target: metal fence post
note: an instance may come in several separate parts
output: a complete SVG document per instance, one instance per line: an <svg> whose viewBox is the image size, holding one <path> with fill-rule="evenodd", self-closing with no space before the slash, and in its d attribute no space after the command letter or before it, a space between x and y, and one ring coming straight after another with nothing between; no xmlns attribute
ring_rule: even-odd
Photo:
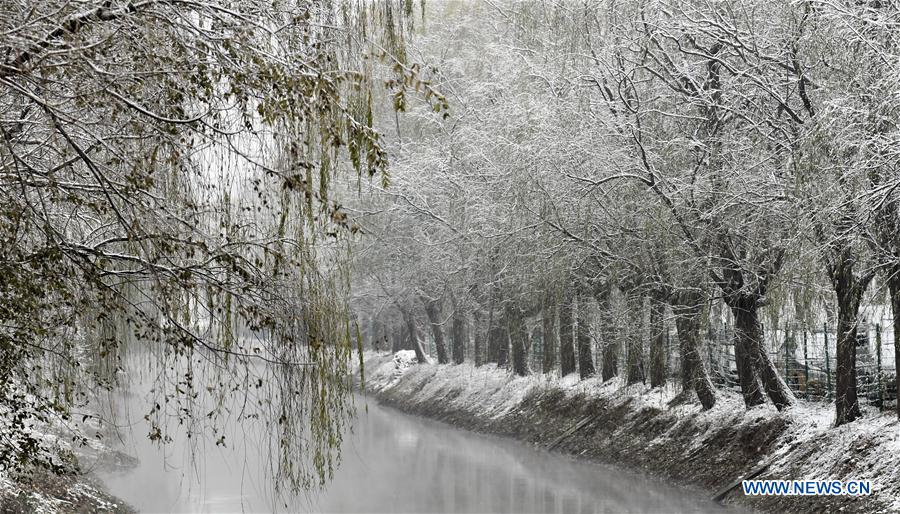
<svg viewBox="0 0 900 514"><path fill-rule="evenodd" d="M789 372L789 352L788 329L788 325L789 324L785 323L784 348L785 359L784 376L787 382L789 387L791 386L791 380Z"/></svg>
<svg viewBox="0 0 900 514"><path fill-rule="evenodd" d="M882 348L881 325L876 323L876 352L877 374L879 409L882 410L884 406L883 382L882 375L882 363L881 352Z"/></svg>
<svg viewBox="0 0 900 514"><path fill-rule="evenodd" d="M808 394L809 374L809 367L807 345L807 332L805 328L803 330L803 344L804 366L804 376L805 380L804 384L804 393L808 399L809 396Z"/></svg>
<svg viewBox="0 0 900 514"><path fill-rule="evenodd" d="M830 366L829 357L828 342L827 321L823 325L824 330L823 335L824 335L825 349L825 360L826 382L826 388L825 395L826 399L831 400L831 385Z"/></svg>

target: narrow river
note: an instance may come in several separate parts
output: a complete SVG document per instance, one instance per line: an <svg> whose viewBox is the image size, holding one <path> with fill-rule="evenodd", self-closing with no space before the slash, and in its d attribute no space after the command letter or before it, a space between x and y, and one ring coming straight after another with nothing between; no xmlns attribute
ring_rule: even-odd
<svg viewBox="0 0 900 514"><path fill-rule="evenodd" d="M266 512L276 510L294 512L628 512L715 512L723 509L684 491L637 475L548 452L508 439L479 435L378 405L373 398L356 397L359 412L353 433L345 438L342 462L326 490L295 505L274 504L259 471L265 464L253 446L236 440L227 448L177 440L161 448L147 440L147 428L140 416L132 416L132 429L123 442L127 451L140 459L140 466L128 472L102 476L111 492L144 512ZM135 413L146 411L140 395L131 395Z"/></svg>

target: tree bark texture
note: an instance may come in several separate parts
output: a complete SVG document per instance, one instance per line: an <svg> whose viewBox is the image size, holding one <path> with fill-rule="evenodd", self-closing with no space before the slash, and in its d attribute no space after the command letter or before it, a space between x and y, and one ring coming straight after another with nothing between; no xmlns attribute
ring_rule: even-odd
<svg viewBox="0 0 900 514"><path fill-rule="evenodd" d="M665 326L665 304L660 301L656 298L652 298L650 302L650 336L651 340L650 349L650 382L651 388L663 387L666 383L667 367L666 327Z"/></svg>
<svg viewBox="0 0 900 514"><path fill-rule="evenodd" d="M626 383L629 385L645 381L644 366L643 368L644 359L643 338L644 334L643 319L643 297L634 298L629 296L627 299L627 314L628 326L625 333L627 343L626 366Z"/></svg>
<svg viewBox="0 0 900 514"><path fill-rule="evenodd" d="M700 330L700 321L703 307L702 298L699 293L690 291L677 294L677 299L671 304L675 315L682 365L681 381L684 391L694 389L704 409L708 410L714 406L716 400L714 390L707 370L700 356L699 350Z"/></svg>
<svg viewBox="0 0 900 514"><path fill-rule="evenodd" d="M457 305L454 313L452 325L452 357L455 364L463 364L465 357L466 335L465 318L459 305Z"/></svg>
<svg viewBox="0 0 900 514"><path fill-rule="evenodd" d="M760 298L752 295L743 295L732 299L731 307L735 320L736 353L739 345L747 359L751 373L756 372L752 376L753 397L749 399L755 401L757 396L761 404L763 400L756 379L757 374L761 380L766 393L777 409L781 410L795 403L794 396L776 369L765 349L763 341L763 331L759 316L759 308ZM748 396L745 392L744 399L748 407L757 404L748 402Z"/></svg>
<svg viewBox="0 0 900 514"><path fill-rule="evenodd" d="M473 313L473 325L472 329L474 344L474 354L473 359L476 367L482 366L484 364L483 333L481 330L481 312L476 308Z"/></svg>
<svg viewBox="0 0 900 514"><path fill-rule="evenodd" d="M559 309L559 320L560 356L561 376L565 376L572 373L576 372L577 368L575 349L573 337L574 336L573 325L574 321L573 316L573 297L570 290L563 292L562 300Z"/></svg>
<svg viewBox="0 0 900 514"><path fill-rule="evenodd" d="M542 311L542 348L543 352L542 359L542 370L544 374L549 373L556 368L558 344L558 338L556 333L555 306L548 297L544 303Z"/></svg>
<svg viewBox="0 0 900 514"><path fill-rule="evenodd" d="M861 417L857 393L857 381L856 366L857 354L856 347L859 309L863 294L872 276L858 277L854 271L855 260L849 247L846 246L837 253L832 263L828 265L828 270L837 299L838 312L836 354L837 359L835 399L836 409L836 426L851 422Z"/></svg>
<svg viewBox="0 0 900 514"><path fill-rule="evenodd" d="M419 339L417 330L414 319L411 312L407 309L403 308L401 312L406 325L408 337L413 350L415 353L418 363L426 363L427 359L420 340Z"/></svg>
<svg viewBox="0 0 900 514"><path fill-rule="evenodd" d="M401 319L398 323L394 324L392 334L392 353L396 353L403 349L403 320Z"/></svg>
<svg viewBox="0 0 900 514"><path fill-rule="evenodd" d="M510 341L512 357L512 368L515 375L524 376L528 374L527 344L528 332L525 327L521 310L518 307L508 306L506 310L506 318L508 325L508 330Z"/></svg>
<svg viewBox="0 0 900 514"><path fill-rule="evenodd" d="M442 323L441 314L440 301L422 297L421 298L426 314L428 318L435 344L438 362L441 364L449 363L449 359L441 323Z"/></svg>
<svg viewBox="0 0 900 514"><path fill-rule="evenodd" d="M610 293L608 288L604 288L597 293L595 297L600 308L601 316L601 377L604 382L610 380L618 375L618 361L619 347L617 335L611 332L609 327L613 325L610 313Z"/></svg>
<svg viewBox="0 0 900 514"><path fill-rule="evenodd" d="M590 333L586 295L580 295L577 308L577 326L576 330L577 336L578 364L580 377L583 379L593 376L595 373L593 358L592 343Z"/></svg>

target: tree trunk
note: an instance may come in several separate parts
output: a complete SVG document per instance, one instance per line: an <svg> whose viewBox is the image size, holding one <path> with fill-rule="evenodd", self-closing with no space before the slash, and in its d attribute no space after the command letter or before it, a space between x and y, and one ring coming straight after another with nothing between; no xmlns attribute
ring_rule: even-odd
<svg viewBox="0 0 900 514"><path fill-rule="evenodd" d="M606 338L605 344L602 348L602 363L601 374L603 382L610 380L618 375L618 345L612 336Z"/></svg>
<svg viewBox="0 0 900 514"><path fill-rule="evenodd" d="M747 323L744 321L739 321L739 314L735 313L735 325L734 344L735 358L741 392L747 408L766 403L761 391L756 376L756 372L753 366L754 362L751 358L751 353L747 339L746 333L739 328L739 323Z"/></svg>
<svg viewBox="0 0 900 514"><path fill-rule="evenodd" d="M497 363L498 367L503 367L507 366L509 358L510 342L508 327L508 321L504 315L499 321L498 326L498 356Z"/></svg>
<svg viewBox="0 0 900 514"><path fill-rule="evenodd" d="M494 362L500 365L500 358L503 335L503 331L500 325L502 321L500 318L495 316L492 324L489 323L488 336L488 362Z"/></svg>
<svg viewBox="0 0 900 514"><path fill-rule="evenodd" d="M372 331L371 345L372 349L376 351L381 351L381 343L383 330L383 326L379 318L373 315L371 324L372 326L371 333Z"/></svg>
<svg viewBox="0 0 900 514"><path fill-rule="evenodd" d="M604 382L610 380L618 375L618 361L619 347L616 334L611 333L610 327L612 323L610 312L610 303L609 299L610 293L608 288L604 288L594 295L600 307L601 317L601 327L600 331L601 339L601 377Z"/></svg>
<svg viewBox="0 0 900 514"><path fill-rule="evenodd" d="M747 294L725 296L735 320L735 352L742 392L746 406L751 407L765 402L756 377L760 378L766 393L779 411L793 404L795 400L792 393L778 373L765 350L762 327L759 318L758 307L760 298Z"/></svg>
<svg viewBox="0 0 900 514"><path fill-rule="evenodd" d="M397 353L403 349L403 319L398 324L394 325L394 329L392 333L392 353Z"/></svg>
<svg viewBox="0 0 900 514"><path fill-rule="evenodd" d="M461 364L464 362L466 337L465 324L465 320L459 306L457 304L453 318L452 329L453 338L452 343L452 356L454 363Z"/></svg>
<svg viewBox="0 0 900 514"><path fill-rule="evenodd" d="M643 351L643 297L640 297L640 302L633 298L626 300L628 326L625 334L627 338L626 375L626 384L629 385L636 383L645 381L643 365L644 356Z"/></svg>
<svg viewBox="0 0 900 514"><path fill-rule="evenodd" d="M409 331L405 316L402 312L401 315L401 349L406 350L414 350L413 340Z"/></svg>
<svg viewBox="0 0 900 514"><path fill-rule="evenodd" d="M713 407L716 400L713 386L698 350L700 335L700 322L703 306L701 296L695 292L683 292L676 295L677 299L672 305L675 316L682 364L682 386L685 391L693 389L697 394L703 408L707 410Z"/></svg>
<svg viewBox="0 0 900 514"><path fill-rule="evenodd" d="M556 357L558 342L556 331L555 316L555 308L548 297L543 305L542 314L542 346L543 350L542 369L543 374L549 373L556 368Z"/></svg>
<svg viewBox="0 0 900 514"><path fill-rule="evenodd" d="M500 293L496 286L492 288L488 316L487 339L487 361L499 364L501 340L501 335L502 331L500 330L501 320L497 309Z"/></svg>
<svg viewBox="0 0 900 514"><path fill-rule="evenodd" d="M494 316L493 312L489 312L487 331L487 353L486 358L487 362L492 362L497 363L499 358L499 337L497 325L500 321Z"/></svg>
<svg viewBox="0 0 900 514"><path fill-rule="evenodd" d="M851 422L861 417L857 393L856 360L856 346L859 308L863 293L868 285L870 278L857 278L853 271L854 261L849 249L845 248L838 256L835 263L828 268L837 298L838 310L837 336L836 397L836 426Z"/></svg>
<svg viewBox="0 0 900 514"><path fill-rule="evenodd" d="M576 331L577 335L578 363L580 378L583 379L589 378L595 374L595 369L593 360L592 343L590 336L589 326L589 322L587 314L587 304L585 296L581 295L578 302L577 313L577 326Z"/></svg>
<svg viewBox="0 0 900 514"><path fill-rule="evenodd" d="M766 393L777 409L781 410L795 403L794 396L778 372L765 350L762 327L759 318L759 298L748 295L743 295L736 298L732 303L731 309L735 319L735 330L736 344L740 344L745 356L749 356L751 374L754 370L761 380ZM753 391L759 396L760 402L764 401L761 397L755 375L751 375ZM745 392L744 399L748 407L756 404L748 403L748 396Z"/></svg>
<svg viewBox="0 0 900 514"><path fill-rule="evenodd" d="M441 326L440 305L439 301L421 297L420 299L424 306L426 314L429 320L437 354L438 363L445 364L449 362L443 331Z"/></svg>
<svg viewBox="0 0 900 514"><path fill-rule="evenodd" d="M492 361L497 363L497 367L502 367L507 366L509 345L509 339L507 329L507 323L504 313L498 308L494 315L494 324L489 333L489 350L492 354Z"/></svg>
<svg viewBox="0 0 900 514"><path fill-rule="evenodd" d="M528 365L526 345L526 340L529 334L525 329L521 310L517 307L508 306L506 316L512 353L512 366L514 373L520 376L524 376L528 374Z"/></svg>
<svg viewBox="0 0 900 514"><path fill-rule="evenodd" d="M574 343L573 338L573 299L570 291L564 291L559 310L560 357L561 373L561 377L576 372L576 360Z"/></svg>
<svg viewBox="0 0 900 514"><path fill-rule="evenodd" d="M415 353L418 363L422 364L428 362L423 348L419 339L417 329L412 315L410 311L406 309L401 309L401 313L405 322L406 327L409 338L410 344Z"/></svg>
<svg viewBox="0 0 900 514"><path fill-rule="evenodd" d="M656 298L652 298L650 304L650 331L651 342L650 349L650 383L652 388L660 387L664 386L666 382L667 364L665 333L665 305Z"/></svg>
<svg viewBox="0 0 900 514"><path fill-rule="evenodd" d="M474 363L476 367L478 367L484 364L483 347L483 334L480 329L481 327L481 312L476 308L473 312L473 328L472 328L474 343Z"/></svg>

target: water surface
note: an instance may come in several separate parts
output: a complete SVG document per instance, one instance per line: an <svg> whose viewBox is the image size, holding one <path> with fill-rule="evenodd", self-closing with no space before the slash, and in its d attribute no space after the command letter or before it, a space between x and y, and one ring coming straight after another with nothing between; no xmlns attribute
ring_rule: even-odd
<svg viewBox="0 0 900 514"><path fill-rule="evenodd" d="M103 476L111 492L145 512L267 512L275 510L294 512L563 512L722 512L720 507L689 492L641 476L538 449L513 440L476 434L378 405L372 398L356 397L359 411L353 434L346 435L342 461L333 480L323 492L286 506L273 500L265 472L265 452L259 451L257 434L246 434L224 449L212 443L178 439L161 448L147 440L147 424L137 413L147 411L140 393L124 397L127 403L133 403L130 434L125 435L126 450L140 458L140 466L126 473Z"/></svg>

